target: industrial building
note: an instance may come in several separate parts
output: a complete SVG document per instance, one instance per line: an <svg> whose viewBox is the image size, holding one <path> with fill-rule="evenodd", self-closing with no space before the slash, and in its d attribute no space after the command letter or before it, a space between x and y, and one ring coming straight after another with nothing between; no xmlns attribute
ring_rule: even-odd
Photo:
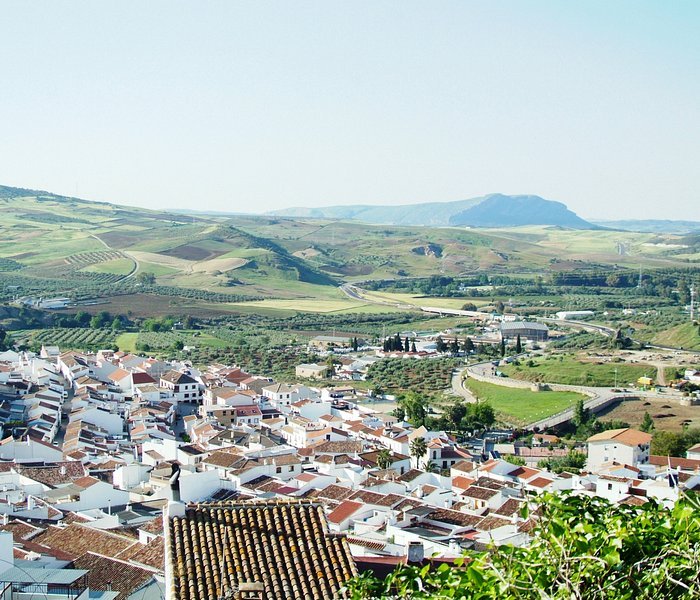
<svg viewBox="0 0 700 600"><path fill-rule="evenodd" d="M500 327L501 337L505 340L515 340L519 335L523 340L542 341L547 341L550 329L544 324L535 322L521 321L514 321L512 322L503 322Z"/></svg>

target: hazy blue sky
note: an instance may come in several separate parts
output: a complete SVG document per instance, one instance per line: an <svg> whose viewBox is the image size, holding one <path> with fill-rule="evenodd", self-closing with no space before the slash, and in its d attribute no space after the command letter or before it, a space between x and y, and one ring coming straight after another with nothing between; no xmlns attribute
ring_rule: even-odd
<svg viewBox="0 0 700 600"><path fill-rule="evenodd" d="M0 184L39 188L86 198L134 205L259 212L281 207L355 203L388 204L464 199L492 192L536 194L563 202L588 218L700 218L700 1L686 1L424 1L257 1L2 0L0 10Z"/></svg>

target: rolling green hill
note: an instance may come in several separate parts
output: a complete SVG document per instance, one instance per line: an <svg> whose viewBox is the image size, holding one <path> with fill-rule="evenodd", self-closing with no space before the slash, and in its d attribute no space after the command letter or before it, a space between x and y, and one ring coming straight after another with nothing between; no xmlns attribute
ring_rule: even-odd
<svg viewBox="0 0 700 600"><path fill-rule="evenodd" d="M68 297L76 301L111 304L111 311L214 314L230 311L377 311L378 305L344 295L338 287L343 282L440 276L460 277L483 273L517 275L533 278L548 273L587 269L637 269L641 263L647 268L686 268L698 259L679 243L680 236L544 226L527 226L493 229L383 225L369 225L355 221L276 216L181 214L64 197L45 192L0 186L0 301L29 296ZM471 210L462 202L459 210Z"/></svg>

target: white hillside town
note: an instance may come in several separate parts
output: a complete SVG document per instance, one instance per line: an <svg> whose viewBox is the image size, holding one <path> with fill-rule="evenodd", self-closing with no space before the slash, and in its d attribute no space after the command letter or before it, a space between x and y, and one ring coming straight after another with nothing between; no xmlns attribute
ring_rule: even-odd
<svg viewBox="0 0 700 600"><path fill-rule="evenodd" d="M254 506L263 519L276 517L289 531L311 536L318 548L343 555L338 583L359 572L431 558L454 560L468 549L482 550L497 545L527 546L538 523L521 510L546 492L601 497L613 503L640 505L653 499L669 509L686 490L700 490L700 452L692 447L685 459L650 454L651 434L626 427L595 434L576 449L587 456L587 465L577 473L555 473L537 466L541 460L566 454L555 435L535 434L530 445L513 441L512 431L479 432L460 440L449 432L418 427L372 407L347 379L336 382L343 387L314 387L313 382L326 367L303 364L308 384L275 381L265 373L248 373L236 365L213 364L202 367L109 350L93 353L65 352L47 345L39 354L9 351L0 355L0 554L0 589L27 590L47 598L178 598L174 584L182 544L200 544L186 530L197 506L225 501L227 507ZM326 524L311 534L301 527L309 510ZM353 358L337 369L361 369L367 358ZM197 517L206 529L212 514L204 512Z"/></svg>

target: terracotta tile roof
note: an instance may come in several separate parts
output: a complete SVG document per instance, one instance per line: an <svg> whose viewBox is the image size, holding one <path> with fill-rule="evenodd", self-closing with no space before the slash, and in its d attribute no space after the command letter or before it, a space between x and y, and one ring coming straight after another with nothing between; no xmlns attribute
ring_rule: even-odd
<svg viewBox="0 0 700 600"><path fill-rule="evenodd" d="M136 566L126 562L88 552L77 558L73 562L73 567L77 569L83 569L88 571L88 584L91 589L104 591L109 589L120 592L116 600L124 600L153 578L154 574L152 570Z"/></svg>
<svg viewBox="0 0 700 600"><path fill-rule="evenodd" d="M158 537L145 545L139 544L140 547L137 552L131 554L128 560L131 564L136 563L149 566L162 572L165 570L165 558L164 537Z"/></svg>
<svg viewBox="0 0 700 600"><path fill-rule="evenodd" d="M352 454L361 453L364 448L363 443L358 441L325 441L313 447L316 454Z"/></svg>
<svg viewBox="0 0 700 600"><path fill-rule="evenodd" d="M115 382L118 382L124 379L130 375L129 371L119 368L108 375L108 379L109 379Z"/></svg>
<svg viewBox="0 0 700 600"><path fill-rule="evenodd" d="M436 509L429 514L427 518L432 521L436 521L462 527L474 527L484 518L480 516L472 515L449 509Z"/></svg>
<svg viewBox="0 0 700 600"><path fill-rule="evenodd" d="M652 438L651 434L629 428L614 429L601 432L588 438L587 442L613 441L632 446L641 445L650 443Z"/></svg>
<svg viewBox="0 0 700 600"><path fill-rule="evenodd" d="M364 547L370 550L377 551L383 551L387 544L379 540L375 540L357 537L347 537L348 544L351 544Z"/></svg>
<svg viewBox="0 0 700 600"><path fill-rule="evenodd" d="M13 533L15 542L20 542L23 540L28 540L44 531L42 528L20 520L11 520L5 525L0 526L0 531L10 532Z"/></svg>
<svg viewBox="0 0 700 600"><path fill-rule="evenodd" d="M627 496L622 500L618 503L621 504L635 506L641 506L646 504L647 500L643 498L636 496Z"/></svg>
<svg viewBox="0 0 700 600"><path fill-rule="evenodd" d="M353 490L343 486L335 484L332 484L321 490L314 490L310 496L318 498L333 500L342 500L346 499L353 494Z"/></svg>
<svg viewBox="0 0 700 600"><path fill-rule="evenodd" d="M404 482L410 482L412 481L421 475L422 475L426 472L416 469L410 469L399 477L398 480Z"/></svg>
<svg viewBox="0 0 700 600"><path fill-rule="evenodd" d="M163 535L163 518L161 514L159 516L139 527L139 529L147 533L157 535Z"/></svg>
<svg viewBox="0 0 700 600"><path fill-rule="evenodd" d="M358 511L363 506L363 502L348 500L344 500L332 511L328 514L328 520L332 523L338 524L350 517Z"/></svg>
<svg viewBox="0 0 700 600"><path fill-rule="evenodd" d="M170 544L167 549L172 567L171 589L165 591L173 600L201 600L214 598L244 582L261 582L264 587L264 597L269 599L304 598L324 600L335 596L346 581L358 573L345 538L329 535L322 507L308 502L269 502L231 503L203 505L188 509L185 517L172 518L168 524Z"/></svg>
<svg viewBox="0 0 700 600"><path fill-rule="evenodd" d="M539 470L523 466L519 466L518 468L507 474L510 476L516 477L524 480L530 479L542 472Z"/></svg>
<svg viewBox="0 0 700 600"><path fill-rule="evenodd" d="M62 524L67 525L74 523L86 523L91 520L78 514L74 512L68 512L61 521Z"/></svg>
<svg viewBox="0 0 700 600"><path fill-rule="evenodd" d="M526 484L539 488L544 488L551 484L553 480L543 477L537 477Z"/></svg>
<svg viewBox="0 0 700 600"><path fill-rule="evenodd" d="M397 494L388 494L378 493L366 490L358 490L351 495L348 499L354 501L381 506L391 507L401 502L405 497Z"/></svg>
<svg viewBox="0 0 700 600"><path fill-rule="evenodd" d="M33 541L49 549L58 550L63 554L75 558L87 552L95 552L105 556L114 557L130 547L135 543L133 539L124 536L75 523L64 528L56 527L50 527L42 534L36 537Z"/></svg>
<svg viewBox="0 0 700 600"><path fill-rule="evenodd" d="M167 382L175 384L191 384L198 382L190 376L184 373L176 371L169 371L160 376L160 379Z"/></svg>
<svg viewBox="0 0 700 600"><path fill-rule="evenodd" d="M472 485L463 491L461 495L467 497L482 500L488 500L494 496L499 494L499 491L487 488L483 488L475 485Z"/></svg>
<svg viewBox="0 0 700 600"><path fill-rule="evenodd" d="M130 375L132 375L132 383L136 385L148 384L150 383L152 384L157 382L152 376L147 373L141 372L134 372Z"/></svg>
<svg viewBox="0 0 700 600"><path fill-rule="evenodd" d="M203 462L212 465L226 468L230 468L243 459L243 457L238 453L231 452L224 450L217 450L207 457Z"/></svg>
<svg viewBox="0 0 700 600"><path fill-rule="evenodd" d="M480 487L494 490L498 490L508 487L505 482L493 479L489 477L483 476L476 479L476 485Z"/></svg>
<svg viewBox="0 0 700 600"><path fill-rule="evenodd" d="M423 502L414 498L407 498L393 508L396 510L401 510L399 511L408 510L425 505Z"/></svg>
<svg viewBox="0 0 700 600"><path fill-rule="evenodd" d="M512 523L510 520L503 518L495 516L488 516L483 519L476 525L476 529L482 531L488 531L507 525L511 525Z"/></svg>
<svg viewBox="0 0 700 600"><path fill-rule="evenodd" d="M40 466L26 467L19 464L15 466L15 470L24 476L33 480L44 484L50 487L55 487L64 484L72 483L76 479L86 476L85 470L81 462L74 461L64 461L62 462L54 463L44 466Z"/></svg>
<svg viewBox="0 0 700 600"><path fill-rule="evenodd" d="M493 512L497 515L510 517L518 514L520 509L523 505L522 502L513 498L509 498L503 505Z"/></svg>
<svg viewBox="0 0 700 600"><path fill-rule="evenodd" d="M669 461L672 468L680 468L692 470L700 470L700 460L675 457L671 457L654 455L650 455L649 459L649 463L656 466L661 466L668 467Z"/></svg>
<svg viewBox="0 0 700 600"><path fill-rule="evenodd" d="M94 477L90 476L86 476L74 480L73 483L85 489L90 487L100 482L100 480Z"/></svg>

